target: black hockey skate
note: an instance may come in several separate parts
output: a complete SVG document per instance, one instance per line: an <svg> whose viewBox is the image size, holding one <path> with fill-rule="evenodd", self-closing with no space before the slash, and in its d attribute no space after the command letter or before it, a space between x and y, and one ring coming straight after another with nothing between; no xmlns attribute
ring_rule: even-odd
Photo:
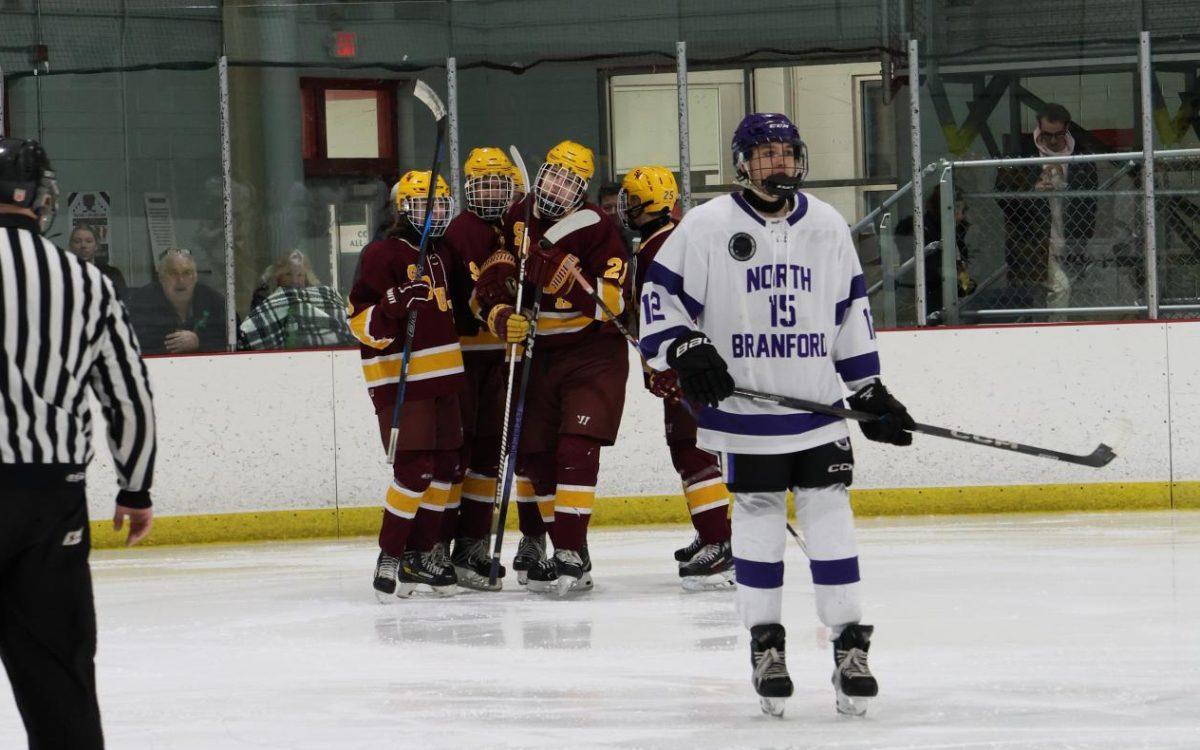
<svg viewBox="0 0 1200 750"><path fill-rule="evenodd" d="M835 668L832 679L836 695L838 712L845 715L862 716L866 713L869 700L878 694L878 685L868 666L868 652L874 627L869 625L852 624L845 627L840 636L834 640L834 654Z"/></svg>
<svg viewBox="0 0 1200 750"><path fill-rule="evenodd" d="M557 589L560 596L572 593L590 591L594 585L591 573L592 566L586 545L578 552L571 550L556 550L554 559L557 569Z"/></svg>
<svg viewBox="0 0 1200 750"><path fill-rule="evenodd" d="M399 557L390 556L381 550L378 557L374 575L373 587L377 598L382 604L391 601L396 594L398 573L401 561Z"/></svg>
<svg viewBox="0 0 1200 750"><path fill-rule="evenodd" d="M689 591L702 591L734 588L734 564L731 547L729 540L718 543L707 544L701 547L690 560L680 565L679 572L682 587Z"/></svg>
<svg viewBox="0 0 1200 750"><path fill-rule="evenodd" d="M498 591L502 589L502 579L506 572L504 566L499 566L498 577L494 586L490 582L491 558L488 552L488 539L475 539L460 537L454 541L454 550L450 558L460 586L482 591Z"/></svg>
<svg viewBox="0 0 1200 750"><path fill-rule="evenodd" d="M557 550L552 558L541 561L529 570L528 587L531 592L540 593L557 592L560 596L568 593L590 591L593 585L591 574L592 566L586 544L581 551L565 550Z"/></svg>
<svg viewBox="0 0 1200 750"><path fill-rule="evenodd" d="M699 534L696 534L693 540L686 546L676 550L674 553L674 558L681 566L691 560L704 545L700 538Z"/></svg>
<svg viewBox="0 0 1200 750"><path fill-rule="evenodd" d="M512 563L512 567L517 573L519 585L527 585L529 572L538 562L546 559L546 534L535 536L522 536Z"/></svg>
<svg viewBox="0 0 1200 750"><path fill-rule="evenodd" d="M452 566L441 561L441 556L435 549L428 552L406 551L403 557L398 576L399 582L396 595L403 598L407 598L417 591L418 586L426 586L435 594L441 596L453 596L456 592L457 577Z"/></svg>
<svg viewBox="0 0 1200 750"><path fill-rule="evenodd" d="M760 699L760 705L763 712L769 716L783 717L785 700L793 695L793 684L786 667L785 646L785 628L779 624L756 625L750 629L751 638L752 682Z"/></svg>

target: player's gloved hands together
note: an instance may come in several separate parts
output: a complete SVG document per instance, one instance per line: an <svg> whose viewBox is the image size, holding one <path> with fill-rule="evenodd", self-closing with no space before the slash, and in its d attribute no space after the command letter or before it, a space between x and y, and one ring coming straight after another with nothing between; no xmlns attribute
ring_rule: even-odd
<svg viewBox="0 0 1200 750"><path fill-rule="evenodd" d="M475 296L483 309L488 309L501 304L510 304L515 301L516 291L516 260L512 253L502 249L491 254L482 266L475 286Z"/></svg>
<svg viewBox="0 0 1200 750"><path fill-rule="evenodd" d="M677 373L672 369L661 371L649 370L646 374L646 387L653 395L672 404L678 404L682 397L682 392L679 386Z"/></svg>
<svg viewBox="0 0 1200 750"><path fill-rule="evenodd" d="M498 305L490 311L487 322L488 328L491 332L506 343L522 343L529 337L531 325L528 318L518 313L512 305Z"/></svg>
<svg viewBox="0 0 1200 750"><path fill-rule="evenodd" d="M393 319L403 319L414 306L429 301L432 297L432 289L426 278L422 278L415 280L411 280L388 289L378 304L378 306L383 314Z"/></svg>
<svg viewBox="0 0 1200 750"><path fill-rule="evenodd" d="M668 346L667 364L678 373L679 384L684 396L692 401L715 407L722 400L732 395L735 385L725 362L707 336L697 331L693 331L678 338Z"/></svg>
<svg viewBox="0 0 1200 750"><path fill-rule="evenodd" d="M870 440L901 446L912 445L912 430L915 426L915 422L901 403L890 394L880 381L874 380L847 399L852 409L878 415L880 420L858 423L865 437Z"/></svg>
<svg viewBox="0 0 1200 750"><path fill-rule="evenodd" d="M543 288L544 293L559 296L566 293L574 283L572 271L578 267L580 261L576 256L565 253L543 239L536 248L532 248L526 266L526 278Z"/></svg>

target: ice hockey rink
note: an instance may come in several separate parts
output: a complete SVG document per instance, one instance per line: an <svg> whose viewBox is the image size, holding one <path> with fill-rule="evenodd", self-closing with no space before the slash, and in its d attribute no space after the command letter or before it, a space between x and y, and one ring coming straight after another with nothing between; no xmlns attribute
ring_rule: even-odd
<svg viewBox="0 0 1200 750"><path fill-rule="evenodd" d="M510 583L505 592L378 604L369 585L376 550L373 539L137 549L93 552L100 636L97 670L108 747L126 749L234 750L245 748L885 748L896 750L957 748L1200 749L1200 512L1085 515L1026 515L862 520L859 525L868 618L877 628L870 661L882 690L865 719L838 717L833 707L830 648L815 620L806 564L798 547L789 551L785 618L789 631L789 664L798 688L782 721L761 715L749 681L748 639L735 617L732 592L685 593L678 587L671 551L688 540L689 529L597 530L591 536L597 588L570 601L531 595ZM24 733L10 696L0 700L0 749L25 747Z"/></svg>

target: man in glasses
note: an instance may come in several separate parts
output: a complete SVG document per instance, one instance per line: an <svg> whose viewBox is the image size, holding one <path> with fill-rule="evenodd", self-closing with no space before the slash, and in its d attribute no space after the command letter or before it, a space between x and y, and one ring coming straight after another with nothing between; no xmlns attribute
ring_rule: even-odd
<svg viewBox="0 0 1200 750"><path fill-rule="evenodd" d="M1029 167L1001 169L997 176L997 191L1025 193L1021 198L1000 200L1000 205L1005 217L1006 260L1009 286L1032 291L1018 304L1061 308L1069 306L1073 271L1077 272L1086 265L1088 243L1095 232L1097 199L1077 193L1096 190L1098 182L1095 163L1051 163ZM1071 113L1060 104L1047 103L1039 110L1033 135L1023 139L1020 155L1026 157L1063 157L1083 152L1072 133ZM1065 320L1067 316L1055 314L1047 318L1053 322ZM1068 193L1069 197L1055 195L1062 192Z"/></svg>

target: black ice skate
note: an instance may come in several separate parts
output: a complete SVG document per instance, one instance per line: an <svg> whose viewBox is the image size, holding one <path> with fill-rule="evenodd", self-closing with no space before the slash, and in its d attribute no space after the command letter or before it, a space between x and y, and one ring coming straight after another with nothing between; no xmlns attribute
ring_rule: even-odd
<svg viewBox="0 0 1200 750"><path fill-rule="evenodd" d="M586 545L578 552L571 550L556 550L554 560L557 570L557 589L560 596L570 593L582 592L591 590L593 586L593 580L591 574L592 566Z"/></svg>
<svg viewBox="0 0 1200 750"><path fill-rule="evenodd" d="M488 553L488 540L465 538L461 537L455 540L453 553L450 558L460 586L483 591L498 591L502 589L502 579L506 572L503 566L499 566L498 577L495 585L490 584L491 557Z"/></svg>
<svg viewBox="0 0 1200 750"><path fill-rule="evenodd" d="M558 575L555 560L542 558L535 561L526 571L522 571L519 575L527 575L526 584L529 591L536 593L546 593L556 588ZM514 569L517 562L514 561Z"/></svg>
<svg viewBox="0 0 1200 750"><path fill-rule="evenodd" d="M785 646L785 628L779 624L753 626L750 631L751 637L752 681L760 700L761 709L766 714L777 717L783 717L785 700L793 695L793 684L786 667Z"/></svg>
<svg viewBox="0 0 1200 750"><path fill-rule="evenodd" d="M518 577L518 584L527 585L529 572L538 562L546 559L546 534L535 536L522 536L513 560L512 566Z"/></svg>
<svg viewBox="0 0 1200 750"><path fill-rule="evenodd" d="M374 575L373 587L377 598L381 603L389 602L396 593L398 573L401 562L400 558L388 555L381 550L378 557Z"/></svg>
<svg viewBox="0 0 1200 750"><path fill-rule="evenodd" d="M734 564L730 541L702 545L690 560L680 565L679 572L682 587L689 591L702 591L734 588Z"/></svg>
<svg viewBox="0 0 1200 750"><path fill-rule="evenodd" d="M436 549L428 552L406 551L400 567L396 595L407 599L422 585L426 586L435 594L442 596L453 596L456 592L457 577L452 566L442 562Z"/></svg>
<svg viewBox="0 0 1200 750"><path fill-rule="evenodd" d="M674 553L674 558L681 566L691 560L704 545L698 533L693 540L686 546L676 550Z"/></svg>
<svg viewBox="0 0 1200 750"><path fill-rule="evenodd" d="M834 642L834 654L835 668L832 678L837 700L837 709L839 713L852 716L864 716L869 700L878 694L878 685L868 666L868 653L874 626L855 624L846 627Z"/></svg>

